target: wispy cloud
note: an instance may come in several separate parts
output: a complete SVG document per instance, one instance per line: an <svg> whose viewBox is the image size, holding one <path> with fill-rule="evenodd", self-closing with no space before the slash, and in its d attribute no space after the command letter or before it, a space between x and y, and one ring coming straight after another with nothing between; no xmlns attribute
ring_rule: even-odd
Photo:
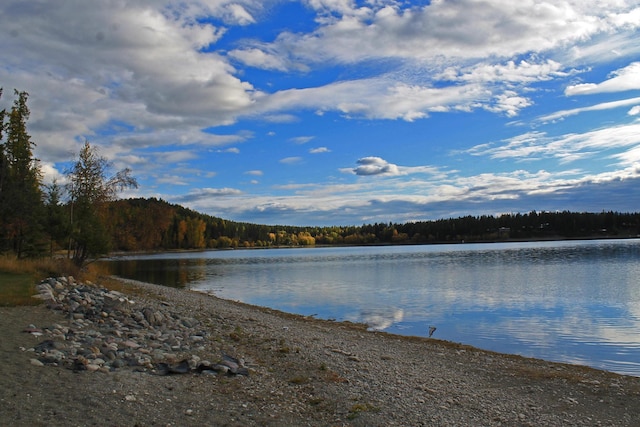
<svg viewBox="0 0 640 427"><path fill-rule="evenodd" d="M312 154L318 154L331 152L331 150L329 148L325 147L317 147L309 150L309 153Z"/></svg>
<svg viewBox="0 0 640 427"><path fill-rule="evenodd" d="M583 95L603 93L619 92L640 89L640 62L633 62L627 66L611 73L612 77L600 83L584 83L568 86L564 93L569 96L574 95Z"/></svg>
<svg viewBox="0 0 640 427"><path fill-rule="evenodd" d="M530 160L553 157L565 162L569 162L588 157L597 157L604 151L619 148L628 148L640 143L640 122L595 130L579 134L568 134L552 137L542 132L531 132L507 139L500 144L492 145L481 145L470 148L467 153L478 156L488 156L495 159L503 159L512 158L524 160Z"/></svg>
<svg viewBox="0 0 640 427"><path fill-rule="evenodd" d="M288 157L280 159L279 162L283 164L289 164L287 165L295 164L299 163L303 161L302 157L294 156L290 157Z"/></svg>
<svg viewBox="0 0 640 427"><path fill-rule="evenodd" d="M170 198L179 203L196 203L200 201L207 200L214 198L229 196L238 196L242 194L242 191L236 189L230 188L202 188L188 193L180 196L175 196Z"/></svg>
<svg viewBox="0 0 640 427"><path fill-rule="evenodd" d="M601 103L589 106L559 111L539 117L539 121L546 122L556 120L586 112L595 111L601 111L624 107L633 106L640 103L640 97L631 98L615 101Z"/></svg>
<svg viewBox="0 0 640 427"><path fill-rule="evenodd" d="M305 144L313 140L315 138L312 136L300 136L292 138L291 137L290 141L296 144Z"/></svg>

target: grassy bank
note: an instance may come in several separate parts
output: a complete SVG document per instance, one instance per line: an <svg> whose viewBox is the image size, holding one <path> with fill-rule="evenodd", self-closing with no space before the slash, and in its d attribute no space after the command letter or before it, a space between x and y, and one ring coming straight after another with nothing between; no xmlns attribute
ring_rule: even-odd
<svg viewBox="0 0 640 427"><path fill-rule="evenodd" d="M53 276L70 275L77 277L82 275L80 269L67 259L61 258L19 259L12 256L0 256L0 306L36 305L42 301L32 298L35 293L35 287L38 282L44 278Z"/></svg>

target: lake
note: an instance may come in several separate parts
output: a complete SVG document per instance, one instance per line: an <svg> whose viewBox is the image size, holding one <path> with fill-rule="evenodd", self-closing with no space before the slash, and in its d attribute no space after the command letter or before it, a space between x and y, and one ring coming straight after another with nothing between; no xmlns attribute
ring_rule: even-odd
<svg viewBox="0 0 640 427"><path fill-rule="evenodd" d="M232 250L129 256L107 261L113 273L128 278L169 286L189 288L210 293L223 298L319 318L365 322L373 329L404 335L428 336L430 326L436 327L433 337L495 351L589 366L640 377L640 239L610 240L399 246Z"/></svg>

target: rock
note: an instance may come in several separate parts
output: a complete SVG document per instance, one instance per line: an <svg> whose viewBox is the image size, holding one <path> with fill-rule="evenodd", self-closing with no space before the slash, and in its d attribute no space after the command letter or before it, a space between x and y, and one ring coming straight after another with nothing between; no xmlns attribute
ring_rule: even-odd
<svg viewBox="0 0 640 427"><path fill-rule="evenodd" d="M144 308L142 313L149 324L155 326L162 325L165 320L165 316L159 311L157 311L147 307L148 308Z"/></svg>
<svg viewBox="0 0 640 427"><path fill-rule="evenodd" d="M219 363L203 362L196 354L179 361L177 352L186 351L196 342L200 350L206 349L207 333L198 328L199 321L191 317L184 317L170 311L171 303L162 304L160 309L154 306L142 306L134 310L134 301L120 292L104 289L90 282L80 283L70 276L43 280L37 287L41 299L49 300L48 308L62 311L72 322L70 326L56 325L38 328L30 324L24 331L29 333L45 335L49 337L31 349L37 357L30 362L39 366L62 366L75 371L106 372L129 367L133 369L149 369L160 375L198 373L203 372L236 375L249 375L243 360L225 354Z"/></svg>
<svg viewBox="0 0 640 427"><path fill-rule="evenodd" d="M37 359L32 358L31 360L30 358L30 363L31 365L40 367L45 366L44 363Z"/></svg>

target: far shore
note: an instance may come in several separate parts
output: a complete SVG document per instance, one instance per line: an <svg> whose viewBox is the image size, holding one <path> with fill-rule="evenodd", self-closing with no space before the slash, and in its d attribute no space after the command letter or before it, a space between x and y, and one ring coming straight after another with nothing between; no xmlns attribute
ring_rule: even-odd
<svg viewBox="0 0 640 427"><path fill-rule="evenodd" d="M131 251L113 251L103 257L89 261L92 262L102 259L106 259L118 257L130 256L149 255L167 253L193 253L213 251L246 250L289 249L337 248L346 247L352 248L359 247L423 246L446 245L473 244L519 243L534 242L579 241L606 240L621 240L640 239L640 234L636 235L614 236L607 235L603 236L597 235L578 237L564 237L558 236L532 239L528 238L516 239L472 240L473 241L456 240L413 243L415 242L389 243L349 244L327 245L293 245L251 246L247 247L243 246L223 248L176 249L166 249Z"/></svg>

